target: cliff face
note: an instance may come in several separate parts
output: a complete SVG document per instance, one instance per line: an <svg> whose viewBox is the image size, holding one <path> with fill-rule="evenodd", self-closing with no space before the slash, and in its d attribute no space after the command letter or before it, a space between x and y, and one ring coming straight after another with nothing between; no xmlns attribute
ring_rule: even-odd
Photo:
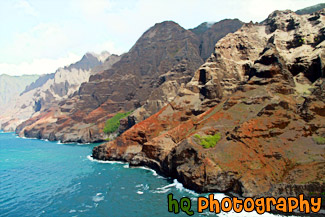
<svg viewBox="0 0 325 217"><path fill-rule="evenodd" d="M191 62L182 61L177 65L170 69L167 73L160 75L159 80L160 86L151 93L148 98L142 106L134 111L128 118L121 121L120 133L131 127L133 123L137 123L144 120L152 115L156 113L175 98L181 86L189 82L193 76L193 67L189 65ZM228 19L213 23L202 23L197 27L189 30L195 34L199 42L199 46L198 49L200 56L205 61L213 52L216 42L229 33L232 33L239 29L243 24L242 22L237 19ZM197 66L195 70L199 67Z"/></svg>
<svg viewBox="0 0 325 217"><path fill-rule="evenodd" d="M203 23L197 27L190 30L193 32L200 38L200 53L201 57L205 60L210 57L211 53L213 53L214 49L214 46L218 41L229 33L232 33L238 30L243 24L244 23L237 19L226 19L216 23Z"/></svg>
<svg viewBox="0 0 325 217"><path fill-rule="evenodd" d="M61 101L57 107L53 107L43 112L39 115L18 126L17 131L20 135L29 137L44 138L52 140L60 140L64 142L76 141L81 142L93 142L105 139L103 131L106 120L118 112L135 110L131 116L133 120L131 124L124 120L125 124L121 123L126 129L136 122L141 121L158 111L177 95L178 90L182 84L187 83L192 77L196 69L204 62L200 54L200 38L192 32L184 29L174 22L169 21L157 24L144 33L128 53L124 54L121 59L108 70L90 77L89 82L82 84L77 92L67 100Z"/></svg>
<svg viewBox="0 0 325 217"><path fill-rule="evenodd" d="M325 189L325 147L323 142L325 135L325 100L324 93L325 81L324 77L325 45L324 38L325 10L308 15L298 15L290 11L274 11L263 24L246 24L235 33L227 35L216 44L214 53L195 73L192 80L178 90L178 95L157 113L135 125L113 141L93 148L93 157L102 160L117 160L128 161L132 165L144 165L155 169L168 176L176 178L189 188L201 192L217 191L238 193L243 196L295 196L301 193L309 196L312 191L320 196ZM203 143L219 136L220 140L212 140L212 147L204 148Z"/></svg>
<svg viewBox="0 0 325 217"><path fill-rule="evenodd" d="M104 53L100 56L95 56L94 54L86 53L80 61L63 68L58 69L55 73L42 76L28 86L26 88L19 96L10 102L10 106L4 109L2 117L0 119L2 123L0 128L6 131L15 131L16 127L24 121L41 112L58 104L58 101L65 99L79 89L81 83L88 81L94 67L102 65L106 61L99 58L103 56L106 57L110 54Z"/></svg>

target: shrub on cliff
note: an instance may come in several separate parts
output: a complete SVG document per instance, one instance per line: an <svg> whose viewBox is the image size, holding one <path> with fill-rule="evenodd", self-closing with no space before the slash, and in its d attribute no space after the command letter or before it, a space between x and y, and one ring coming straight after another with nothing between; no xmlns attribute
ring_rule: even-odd
<svg viewBox="0 0 325 217"><path fill-rule="evenodd" d="M113 133L117 130L120 125L120 121L121 119L126 117L132 113L132 111L128 111L130 112L122 113L118 113L114 116L106 121L105 128L104 126L103 132L107 134L112 133Z"/></svg>
<svg viewBox="0 0 325 217"><path fill-rule="evenodd" d="M221 134L219 133L214 134L216 135L208 135L204 137L199 136L201 135L196 134L194 137L197 139L198 139L199 144L203 146L205 148L210 148L214 147L221 138Z"/></svg>
<svg viewBox="0 0 325 217"><path fill-rule="evenodd" d="M317 136L319 137L314 137L313 140L318 144L325 144L325 137Z"/></svg>

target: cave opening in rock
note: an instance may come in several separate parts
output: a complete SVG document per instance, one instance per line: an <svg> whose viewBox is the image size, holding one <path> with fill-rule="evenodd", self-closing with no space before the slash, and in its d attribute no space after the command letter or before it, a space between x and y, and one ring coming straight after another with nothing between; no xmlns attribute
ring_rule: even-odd
<svg viewBox="0 0 325 217"><path fill-rule="evenodd" d="M200 69L199 80L199 84L203 85L206 84L206 73L205 69Z"/></svg>

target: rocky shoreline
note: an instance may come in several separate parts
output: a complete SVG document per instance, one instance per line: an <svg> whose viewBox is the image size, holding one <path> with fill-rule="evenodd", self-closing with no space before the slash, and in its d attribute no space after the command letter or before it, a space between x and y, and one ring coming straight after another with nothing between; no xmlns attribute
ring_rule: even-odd
<svg viewBox="0 0 325 217"><path fill-rule="evenodd" d="M146 167L155 171L159 175L173 179L175 179L183 185L184 187L197 193L223 193L229 197L237 197L240 199L246 199L242 194L241 185L237 179L235 183L232 187L236 187L230 190L222 191L217 189L213 190L208 190L203 186L199 186L194 184L188 179L183 179L185 178L175 171L169 171L168 168L163 168L158 166L157 163L147 159L145 160L141 160L139 159L135 161L134 160L130 161L124 158L107 158L100 153L103 153L102 146L98 146L93 149L92 156L94 159L106 161L115 161L119 162L128 163L130 167ZM321 197L323 202L325 199L325 195L311 195L310 192L316 192L320 189L325 189L325 185L317 183L312 183L305 185L287 184L283 184L272 186L272 193L267 194L255 195L254 198L269 197L285 197L285 198L293 196L292 192L298 192L304 194L304 198L310 201L311 197ZM276 214L287 216L305 216L307 215L296 210L292 213L285 213L275 210L272 205L271 213ZM317 213L312 213L307 216L322 217L325 213L325 203L322 202L321 210Z"/></svg>

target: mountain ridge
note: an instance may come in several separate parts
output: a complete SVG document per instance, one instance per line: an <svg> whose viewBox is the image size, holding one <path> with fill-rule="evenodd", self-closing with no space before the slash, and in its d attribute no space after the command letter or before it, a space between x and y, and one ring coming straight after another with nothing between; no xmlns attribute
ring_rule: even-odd
<svg viewBox="0 0 325 217"><path fill-rule="evenodd" d="M27 137L35 137L46 138L50 140L60 140L63 142L69 142L73 141L86 142L102 141L107 136L102 133L106 120L118 112L125 112L139 108L145 104L149 105L144 110L150 114L158 110L168 102L164 99L160 99L156 93L151 96L151 102L146 103L148 95L151 91L158 90L163 84L163 88L172 90L172 95L175 95L179 86L183 83L189 81L194 72L203 61L199 51L200 43L199 37L192 32L183 28L178 24L172 21L166 21L155 25L146 31L137 41L128 53L123 54L120 61L116 62L111 68L95 75L91 75L88 82L81 85L79 89L72 98L60 103L59 107L46 111L51 118L48 117L45 113L24 123L17 128L17 133ZM44 120L45 117L52 121L49 123ZM138 122L143 119L140 114Z"/></svg>

